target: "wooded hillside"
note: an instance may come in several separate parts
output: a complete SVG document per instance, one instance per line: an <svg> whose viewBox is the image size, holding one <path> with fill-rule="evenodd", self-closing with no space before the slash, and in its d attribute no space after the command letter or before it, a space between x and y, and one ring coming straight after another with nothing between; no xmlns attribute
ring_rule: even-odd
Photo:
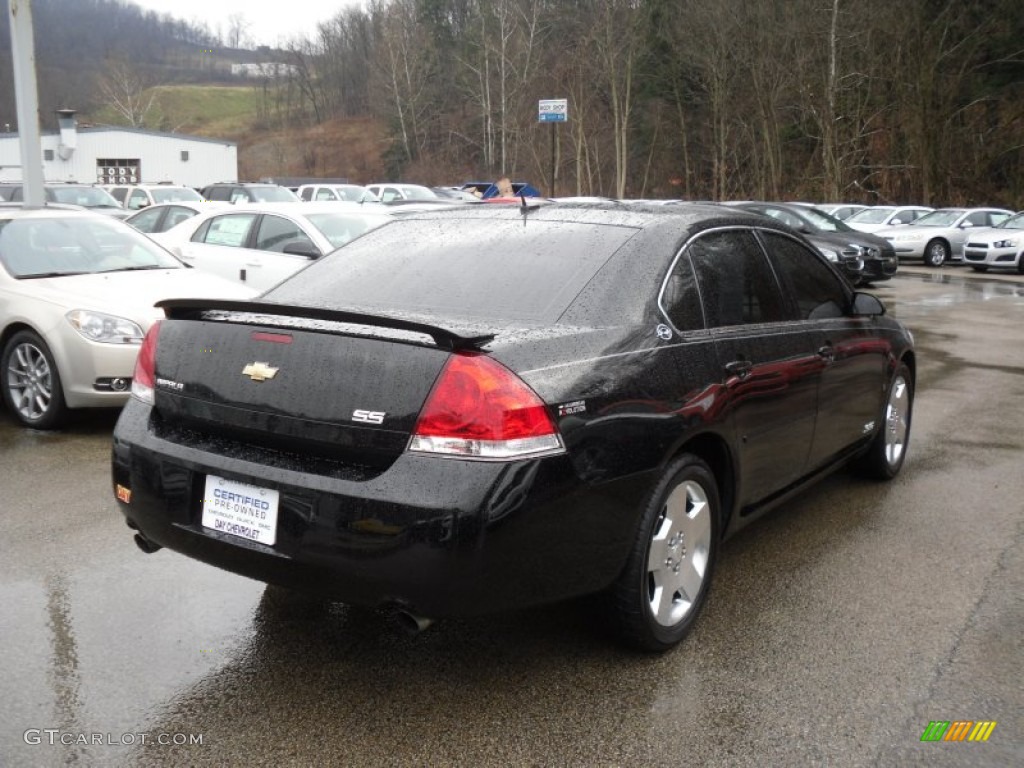
<svg viewBox="0 0 1024 768"><path fill-rule="evenodd" d="M943 204L978 203L1024 208L1024 22L1018 0L779 0L375 0L365 9L346 9L273 57L293 66L286 81L262 85L251 141L317 127L321 134L338 121L383 126L383 136L368 137L363 147L379 147L377 158L363 158L363 167L382 169L387 178L446 183L506 172L551 190L551 128L537 123L538 99L567 98L569 121L558 128L557 193L704 199L754 198ZM106 101L96 78L114 60L148 61L134 72L172 82L204 80L220 52L210 32L156 16L115 0L34 0L42 109L88 101L96 109ZM0 86L0 108L13 115L9 81ZM305 169L265 167L261 160L260 175L293 173Z"/></svg>

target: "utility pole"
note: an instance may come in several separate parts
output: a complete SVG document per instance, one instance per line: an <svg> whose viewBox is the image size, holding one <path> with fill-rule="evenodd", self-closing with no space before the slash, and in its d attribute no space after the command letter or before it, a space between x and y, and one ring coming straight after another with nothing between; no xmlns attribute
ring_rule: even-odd
<svg viewBox="0 0 1024 768"><path fill-rule="evenodd" d="M15 90L25 207L42 207L45 201L41 146L38 117L38 96L36 75L31 0L8 0L8 5Z"/></svg>

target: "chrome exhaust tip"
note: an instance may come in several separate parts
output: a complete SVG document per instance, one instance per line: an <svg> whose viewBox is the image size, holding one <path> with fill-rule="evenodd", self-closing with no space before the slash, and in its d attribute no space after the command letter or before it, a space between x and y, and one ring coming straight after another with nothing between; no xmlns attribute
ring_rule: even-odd
<svg viewBox="0 0 1024 768"><path fill-rule="evenodd" d="M163 548L162 546L154 543L145 538L142 534L136 533L133 537L134 542L142 552L149 554L154 553Z"/></svg>
<svg viewBox="0 0 1024 768"><path fill-rule="evenodd" d="M396 611L396 616L400 627L410 635L417 635L427 629L434 623L434 619L418 615L404 609L400 609Z"/></svg>

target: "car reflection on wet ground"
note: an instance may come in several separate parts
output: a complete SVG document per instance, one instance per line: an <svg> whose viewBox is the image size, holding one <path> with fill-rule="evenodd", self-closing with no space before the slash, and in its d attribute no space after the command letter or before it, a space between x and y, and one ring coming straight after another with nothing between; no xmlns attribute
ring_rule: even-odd
<svg viewBox="0 0 1024 768"><path fill-rule="evenodd" d="M401 630L388 613L317 602L164 552L146 556L135 547L111 496L109 460L114 413L78 413L67 430L50 434L21 429L0 410L0 606L0 680L0 763L7 765L766 765L1008 765L1021 763L1019 639L1024 631L1020 460L1024 449L1024 351L1024 279L965 279L958 268L931 275L908 270L873 291L915 332L920 356L917 401L908 464L895 483L880 486L841 472L726 543L706 612L679 649L658 657L624 652L607 636L588 600L486 619L441 621L415 637ZM932 744L919 741L930 720L990 720L998 723L986 744Z"/></svg>

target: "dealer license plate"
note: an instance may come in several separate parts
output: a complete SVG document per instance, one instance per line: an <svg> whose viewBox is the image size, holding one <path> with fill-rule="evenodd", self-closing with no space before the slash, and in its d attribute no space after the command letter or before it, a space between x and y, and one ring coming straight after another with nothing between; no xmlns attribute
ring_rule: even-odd
<svg viewBox="0 0 1024 768"><path fill-rule="evenodd" d="M202 501L202 526L213 530L268 545L275 544L279 497L278 491L231 480L209 474L206 478L204 495Z"/></svg>

